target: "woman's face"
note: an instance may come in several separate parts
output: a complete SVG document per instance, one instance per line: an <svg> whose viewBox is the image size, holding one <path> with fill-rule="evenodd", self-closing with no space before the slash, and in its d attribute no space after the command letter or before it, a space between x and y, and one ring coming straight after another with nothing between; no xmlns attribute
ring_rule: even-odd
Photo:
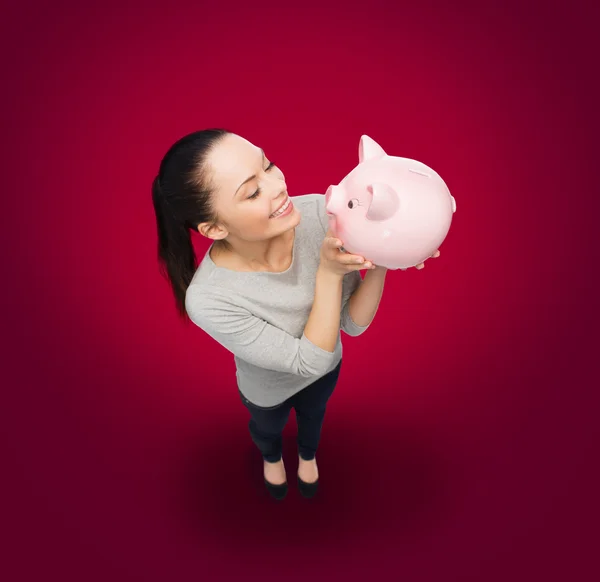
<svg viewBox="0 0 600 582"><path fill-rule="evenodd" d="M296 226L300 221L300 214L289 199L289 207L282 214L277 211L288 202L288 194L284 176L281 170L273 164L261 149L238 135L229 134L214 147L208 158L209 173L214 191L213 205L219 220L219 228L213 230L208 236L215 239L222 239L230 236L247 241L259 241L274 237Z"/></svg>

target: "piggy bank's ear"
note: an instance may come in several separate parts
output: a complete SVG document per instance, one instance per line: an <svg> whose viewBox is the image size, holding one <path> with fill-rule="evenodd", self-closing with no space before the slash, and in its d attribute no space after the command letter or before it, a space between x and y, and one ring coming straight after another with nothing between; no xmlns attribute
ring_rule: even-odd
<svg viewBox="0 0 600 582"><path fill-rule="evenodd" d="M366 215L366 219L380 221L388 219L396 213L400 206L400 200L396 191L390 185L383 183L375 183L367 186L367 190L371 195L371 201Z"/></svg>
<svg viewBox="0 0 600 582"><path fill-rule="evenodd" d="M366 135L362 135L360 139L359 148L359 163L369 160L384 157L387 155L383 148L372 139Z"/></svg>

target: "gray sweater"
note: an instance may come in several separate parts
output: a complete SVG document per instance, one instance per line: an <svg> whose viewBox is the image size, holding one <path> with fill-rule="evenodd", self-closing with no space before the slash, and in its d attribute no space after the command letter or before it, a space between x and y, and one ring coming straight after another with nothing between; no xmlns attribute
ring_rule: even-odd
<svg viewBox="0 0 600 582"><path fill-rule="evenodd" d="M318 194L293 196L293 202L302 217L296 229L292 263L286 271L280 273L262 272L239 272L216 266L207 251L196 271L186 294L186 311L194 323L234 355L238 388L249 401L259 406L268 407L279 404L335 368L342 356L341 334L339 334L334 352L328 352L313 344L303 333L313 304L317 269L320 259L320 251L328 226L325 210L325 196ZM357 326L350 318L347 301L362 279L358 270L344 276L342 295L341 330L352 336L360 335L369 326Z"/></svg>

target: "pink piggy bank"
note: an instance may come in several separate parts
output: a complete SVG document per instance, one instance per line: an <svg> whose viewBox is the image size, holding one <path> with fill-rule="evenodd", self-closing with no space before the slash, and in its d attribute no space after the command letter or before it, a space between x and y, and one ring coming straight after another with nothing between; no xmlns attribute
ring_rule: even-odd
<svg viewBox="0 0 600 582"><path fill-rule="evenodd" d="M447 236L456 204L443 179L433 170L421 162L410 159L388 155L376 142L364 134L359 142L359 163L339 184L330 186L326 193L326 207L330 228L336 237L342 240L344 251L363 256L377 265L393 270L414 267L433 255Z"/></svg>

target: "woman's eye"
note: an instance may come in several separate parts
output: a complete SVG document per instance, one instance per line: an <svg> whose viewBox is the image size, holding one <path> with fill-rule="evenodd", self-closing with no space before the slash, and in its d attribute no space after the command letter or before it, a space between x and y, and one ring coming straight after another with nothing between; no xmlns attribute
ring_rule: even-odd
<svg viewBox="0 0 600 582"><path fill-rule="evenodd" d="M261 191L259 187L253 194L248 197L248 199L253 199L257 198L260 195ZM271 161L265 170L266 171L268 171L274 167L276 165L272 162Z"/></svg>

